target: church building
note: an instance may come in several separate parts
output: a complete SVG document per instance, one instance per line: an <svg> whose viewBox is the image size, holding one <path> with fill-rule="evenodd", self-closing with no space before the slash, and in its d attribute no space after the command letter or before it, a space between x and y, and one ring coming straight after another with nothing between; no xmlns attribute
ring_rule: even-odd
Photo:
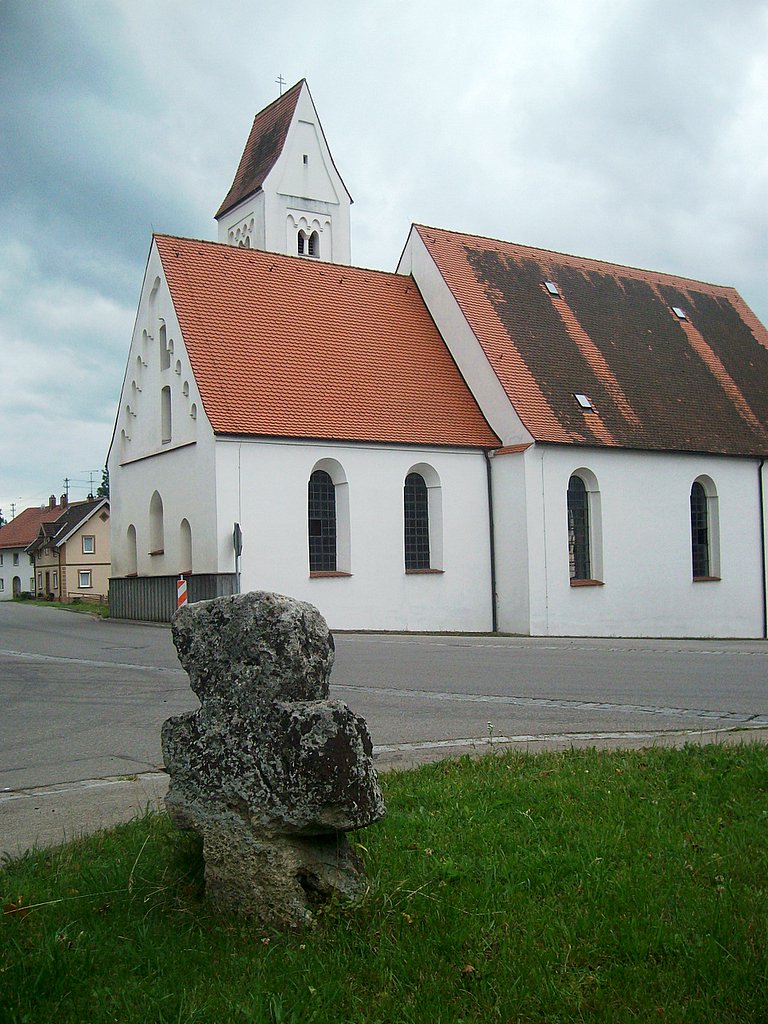
<svg viewBox="0 0 768 1024"><path fill-rule="evenodd" d="M350 266L350 196L334 163L305 80L256 115L232 185L217 211L218 243L159 235L152 239L109 458L112 525L111 611L116 616L167 619L175 606L176 580L185 576L191 600L255 588L281 592L317 605L333 629L491 631L545 636L764 637L766 633L766 456L768 452L768 333L734 289L414 224L394 274Z"/></svg>

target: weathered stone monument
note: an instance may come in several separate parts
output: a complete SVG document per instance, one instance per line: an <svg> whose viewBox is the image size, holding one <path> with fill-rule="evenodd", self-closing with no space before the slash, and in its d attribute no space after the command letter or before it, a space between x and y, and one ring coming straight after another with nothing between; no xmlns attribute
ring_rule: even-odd
<svg viewBox="0 0 768 1024"><path fill-rule="evenodd" d="M220 910L248 915L274 927L296 926L312 921L312 905L334 895L354 898L364 887L361 865L345 834L368 825L384 816L384 804L371 758L372 746L366 723L342 702L329 699L329 678L334 659L334 642L325 620L314 606L272 593L254 592L185 606L173 617L172 634L180 661L201 704L199 710L166 720L162 729L162 747L170 784L165 806L177 827L196 831L202 835L207 898Z"/></svg>

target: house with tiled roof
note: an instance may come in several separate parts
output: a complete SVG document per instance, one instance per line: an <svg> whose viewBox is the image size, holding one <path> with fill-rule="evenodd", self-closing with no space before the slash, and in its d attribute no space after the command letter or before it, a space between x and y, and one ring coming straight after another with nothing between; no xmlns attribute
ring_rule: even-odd
<svg viewBox="0 0 768 1024"><path fill-rule="evenodd" d="M64 500L56 520L42 522L35 536L27 547L27 553L34 563L35 585L33 589L37 596L63 602L80 601L102 603L107 601L111 568L110 535L110 500L102 497L68 503Z"/></svg>
<svg viewBox="0 0 768 1024"><path fill-rule="evenodd" d="M113 519L112 613L166 619L174 608L176 580L186 576L192 600L247 588L274 590L313 602L335 628L496 631L539 635L766 636L766 489L763 458L768 454L768 333L733 289L414 224L395 274L349 266L349 195L336 170L305 81L256 115L235 179L218 211L218 243L155 235L152 241L109 460Z"/></svg>
<svg viewBox="0 0 768 1024"><path fill-rule="evenodd" d="M59 504L52 494L47 505L26 508L0 528L0 600L10 599L22 593L35 593L34 559L26 549L33 542L43 524L55 521L65 508L65 498Z"/></svg>

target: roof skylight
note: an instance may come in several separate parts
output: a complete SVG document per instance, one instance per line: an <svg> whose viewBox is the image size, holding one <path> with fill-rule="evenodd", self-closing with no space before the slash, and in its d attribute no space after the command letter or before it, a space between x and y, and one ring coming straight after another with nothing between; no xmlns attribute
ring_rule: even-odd
<svg viewBox="0 0 768 1024"><path fill-rule="evenodd" d="M584 395L586 394L575 393L574 396L577 402L581 408L585 410L594 411L594 408L588 396Z"/></svg>
<svg viewBox="0 0 768 1024"><path fill-rule="evenodd" d="M676 306L671 307L673 313L679 320L684 321L688 319L685 311L681 308Z"/></svg>
<svg viewBox="0 0 768 1024"><path fill-rule="evenodd" d="M545 287L548 292L551 296L558 297L562 297L558 285L554 282L549 280L544 282Z"/></svg>

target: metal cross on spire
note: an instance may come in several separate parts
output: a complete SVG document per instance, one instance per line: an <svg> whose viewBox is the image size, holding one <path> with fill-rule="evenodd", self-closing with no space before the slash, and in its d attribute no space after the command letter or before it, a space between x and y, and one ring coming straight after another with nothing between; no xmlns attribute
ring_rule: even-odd
<svg viewBox="0 0 768 1024"><path fill-rule="evenodd" d="M282 95L282 91L284 86L286 83L281 73L275 81L279 85L280 95Z"/></svg>

